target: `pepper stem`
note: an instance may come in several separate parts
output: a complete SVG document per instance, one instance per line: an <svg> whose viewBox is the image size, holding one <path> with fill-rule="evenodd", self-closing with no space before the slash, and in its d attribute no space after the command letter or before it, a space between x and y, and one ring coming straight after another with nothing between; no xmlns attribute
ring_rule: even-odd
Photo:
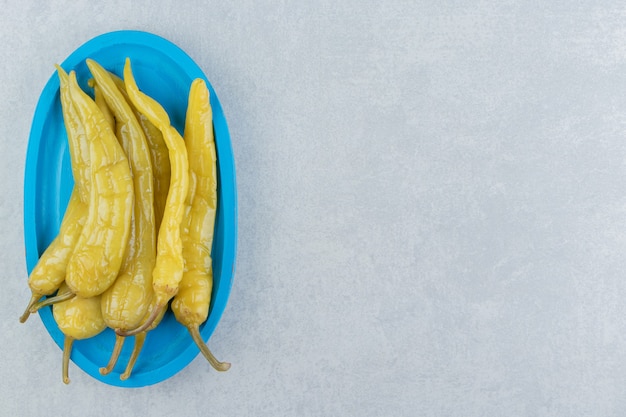
<svg viewBox="0 0 626 417"><path fill-rule="evenodd" d="M75 339L69 336L65 336L64 343L63 353L62 372L63 381L66 385L70 383L69 374L69 362L71 354L73 343Z"/></svg>
<svg viewBox="0 0 626 417"><path fill-rule="evenodd" d="M34 304L30 309L30 313L35 313L40 309L44 307L48 306L64 301L71 299L75 297L75 293L71 292L65 292L52 297L48 297L41 301Z"/></svg>
<svg viewBox="0 0 626 417"><path fill-rule="evenodd" d="M112 372L117 362L123 346L124 345L125 337L116 334L116 338L112 354L106 367L100 367L99 371L101 375L107 375Z"/></svg>
<svg viewBox="0 0 626 417"><path fill-rule="evenodd" d="M120 380L127 380L130 376L139 355L143 347L147 332L140 332L135 337L135 344L125 371L120 376Z"/></svg>
<svg viewBox="0 0 626 417"><path fill-rule="evenodd" d="M222 372L231 368L231 364L227 362L219 362L211 352L208 347L204 342L200 334L199 330L199 326L195 325L196 326L186 326L192 338L204 356L215 370Z"/></svg>
<svg viewBox="0 0 626 417"><path fill-rule="evenodd" d="M20 318L19 319L20 323L24 323L29 317L31 313L31 309L37 302L41 297L43 295L38 293L33 292L30 300L24 312Z"/></svg>
<svg viewBox="0 0 626 417"><path fill-rule="evenodd" d="M130 336L135 335L144 331L149 328L159 315L165 306L156 305L144 323L138 327L134 329L130 330L115 329L116 334L122 336Z"/></svg>

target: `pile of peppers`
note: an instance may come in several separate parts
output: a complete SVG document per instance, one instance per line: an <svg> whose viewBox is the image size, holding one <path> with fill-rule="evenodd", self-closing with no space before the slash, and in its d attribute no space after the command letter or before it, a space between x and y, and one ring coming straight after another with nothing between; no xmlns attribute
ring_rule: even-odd
<svg viewBox="0 0 626 417"><path fill-rule="evenodd" d="M140 90L133 75L131 61L127 57L122 79L89 58L86 62L92 76L88 83L95 93L93 98L79 87L74 70L67 73L59 66L60 100L68 139L74 187L57 236L43 253L27 280L32 296L20 320L24 323L32 312L51 305L54 319L65 336L62 373L64 383L69 383L68 368L73 341L95 336L108 327L115 331L116 337L109 362L99 370L105 376L115 368L126 337L135 336L134 347L121 379L128 379L142 349L147 333L156 327L169 307L178 321L187 328L192 338L211 365L218 371L228 371L230 364L216 359L200 336L199 327L207 319L213 280L211 252L217 203L217 173L212 111L209 91L203 79L195 79L190 86L183 137L171 124L167 112L158 102Z"/></svg>

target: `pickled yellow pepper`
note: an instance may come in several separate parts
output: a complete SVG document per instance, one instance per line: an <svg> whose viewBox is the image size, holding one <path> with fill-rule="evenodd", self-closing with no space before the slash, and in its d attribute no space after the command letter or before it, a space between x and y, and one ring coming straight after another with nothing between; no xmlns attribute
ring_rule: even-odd
<svg viewBox="0 0 626 417"><path fill-rule="evenodd" d="M153 178L150 151L143 131L132 109L107 71L96 62L88 59L87 64L106 103L116 120L118 137L128 157L134 182L135 198L134 212L131 218L131 229L128 249L119 275L114 283L102 296L102 310L104 319L108 327L129 330L138 326L145 315L153 296L152 283L152 271L154 267L156 252L156 234L154 226L154 209ZM113 353L107 367L100 370L104 374L111 372L116 362L124 342L124 337L117 335Z"/></svg>
<svg viewBox="0 0 626 417"><path fill-rule="evenodd" d="M153 170L154 188L154 219L155 230L159 230L166 203L169 187L171 170L168 149L163 139L162 133L142 114L138 111L129 99L124 81L113 73L109 73L110 77L133 110L145 134L150 150ZM142 349L146 338L147 332L157 327L167 310L162 308L161 311L151 325L143 331L136 334L133 348L124 372L120 376L121 381L129 378ZM111 372L113 365L113 358L119 356L122 346L120 341L124 337L116 334L116 343L109 364L100 370L104 374ZM142 324L150 318L152 310L157 306L154 297L141 323Z"/></svg>
<svg viewBox="0 0 626 417"><path fill-rule="evenodd" d="M124 81L113 73L108 73L115 84L133 110L145 134L151 154L154 184L154 219L155 231L159 230L165 207L169 188L171 170L168 149L163 139L162 133L142 114L138 111L129 99ZM125 370L120 376L121 381L130 378L135 364L143 348L147 333L157 327L167 310L162 308L161 311L148 327L134 336L134 345ZM112 359L107 366L99 371L105 374L111 371L113 358L120 355L122 344L117 342L125 336L116 335L116 342L112 355ZM156 306L154 297L141 323L145 322L151 317L151 313Z"/></svg>
<svg viewBox="0 0 626 417"><path fill-rule="evenodd" d="M72 348L74 340L80 340L95 336L104 330L106 326L102 317L100 306L100 296L88 298L74 297L68 300L54 304L52 310L54 319L61 331L65 336L64 340L62 374L64 383L68 384L70 380L68 375L69 363ZM59 290L60 294L72 293L64 282Z"/></svg>
<svg viewBox="0 0 626 417"><path fill-rule="evenodd" d="M227 371L231 364L218 361L203 341L199 331L199 326L206 321L208 316L213 282L211 253L217 204L217 177L216 152L213 131L213 122L209 91L203 79L197 79L192 82L189 95L184 135L185 142L189 157L190 185L186 205L186 212L182 230L183 253L185 268L178 292L171 303L171 308L177 320L187 328L192 338L211 365L218 371Z"/></svg>
<svg viewBox="0 0 626 417"><path fill-rule="evenodd" d="M156 126L149 121L143 114L137 112L138 119L146 135L150 149L153 166L154 182L154 191L155 229L159 230L167 202L167 197L170 185L171 169L168 149L162 134Z"/></svg>
<svg viewBox="0 0 626 417"><path fill-rule="evenodd" d="M164 141L161 131L144 115L137 110L127 95L124 81L115 74L110 73L110 75L116 85L133 110L145 134L150 151L153 170L154 184L154 204L155 230L159 230L165 207L170 183L171 169L168 148Z"/></svg>
<svg viewBox="0 0 626 417"><path fill-rule="evenodd" d="M153 321L167 305L170 299L177 293L184 267L180 231L185 209L185 200L187 196L189 184L187 151L182 137L171 124L167 113L159 103L139 90L133 76L130 61L127 57L124 69L124 80L128 96L136 108L142 113L162 132L164 140L168 148L171 167L171 174L170 185L167 197L167 202L158 234L156 263L153 272L153 288L155 296L156 306L147 320L139 327L130 331L116 330L117 334L125 336L140 333L149 327Z"/></svg>
<svg viewBox="0 0 626 417"><path fill-rule="evenodd" d="M89 148L86 141L85 132L71 99L69 90L68 75L61 67L57 65L57 72L60 84L60 98L64 122L68 138L70 159L74 181L74 187L67 206L58 234L41 256L31 273L28 282L32 295L27 307L20 319L22 323L27 320L34 305L42 296L54 294L65 279L67 264L73 252L87 218L88 208L90 183Z"/></svg>
<svg viewBox="0 0 626 417"><path fill-rule="evenodd" d="M84 127L89 144L91 171L91 185L88 217L67 268L66 282L73 293L85 298L101 294L110 286L117 277L126 249L130 232L130 223L134 201L134 194L132 178L128 161L113 132L95 102L79 88L75 74L70 74L70 94Z"/></svg>
<svg viewBox="0 0 626 417"><path fill-rule="evenodd" d="M113 131L115 129L115 118L104 97L103 96L100 86L99 87L93 79L89 79L88 85L93 88L94 92L94 100L96 104L101 111L107 122Z"/></svg>

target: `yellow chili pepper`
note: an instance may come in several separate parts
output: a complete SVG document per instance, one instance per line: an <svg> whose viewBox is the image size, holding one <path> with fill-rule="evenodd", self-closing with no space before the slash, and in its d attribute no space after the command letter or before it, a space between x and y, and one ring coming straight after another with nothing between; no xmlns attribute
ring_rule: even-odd
<svg viewBox="0 0 626 417"><path fill-rule="evenodd" d="M134 183L135 197L134 211L131 220L131 229L128 249L119 275L111 287L102 294L102 310L104 319L107 325L114 329L130 330L138 326L145 315L153 296L152 285L152 271L154 267L156 252L156 234L154 226L153 183L152 167L148 145L142 129L131 108L107 71L96 62L88 59L87 64L107 105L111 110L117 122L118 137L129 159ZM113 370L125 339L118 335L108 366L100 370L105 375Z"/></svg>
<svg viewBox="0 0 626 417"><path fill-rule="evenodd" d="M227 371L231 365L217 360L201 338L199 327L208 317L213 280L211 252L217 204L217 174L215 145L213 131L212 109L210 105L209 91L203 79L196 79L192 83L189 95L184 135L185 142L189 156L190 186L187 201L187 208L182 231L183 253L185 267L178 293L174 296L171 307L176 319L187 328L192 338L211 365L218 371Z"/></svg>
<svg viewBox="0 0 626 417"><path fill-rule="evenodd" d="M111 129L115 131L116 127L115 119L113 114L102 94L101 88L96 83L93 78L88 81L88 85L93 88L94 92L94 100L96 104L101 111Z"/></svg>
<svg viewBox="0 0 626 417"><path fill-rule="evenodd" d="M89 214L79 240L67 267L66 282L74 294L85 298L101 294L113 283L117 276L126 250L130 232L130 223L134 201L134 194L132 178L128 161L113 132L95 102L80 89L74 76L70 75L70 93L84 127L89 142L91 170L91 184L89 208Z"/></svg>
<svg viewBox="0 0 626 417"><path fill-rule="evenodd" d="M154 206L155 230L159 230L165 207L170 183L171 169L169 157L169 152L162 135L161 131L153 124L149 121L147 117L138 111L128 97L124 81L115 74L110 73L111 77L126 100L131 106L145 134L150 150L153 170L154 186Z"/></svg>
<svg viewBox="0 0 626 417"><path fill-rule="evenodd" d="M100 306L100 296L89 298L74 297L68 300L57 303L53 305L53 316L59 328L65 336L64 342L62 371L63 381L66 385L70 382L69 375L69 362L74 340L84 339L95 336L104 330L106 326L102 317ZM70 293L70 289L63 283L58 293Z"/></svg>
<svg viewBox="0 0 626 417"><path fill-rule="evenodd" d="M163 138L163 136L159 129L153 124L142 114L138 112L138 119L146 135L150 149L153 167L154 179L154 189L155 229L159 230L167 202L167 197L170 185L171 169L168 149Z"/></svg>
<svg viewBox="0 0 626 417"><path fill-rule="evenodd" d="M84 204L88 204L90 200L91 182L91 165L89 145L85 130L70 92L70 77L75 77L75 73L72 69L69 76L60 66L56 65L57 72L60 82L60 97L70 153L70 158L74 183L74 188L78 191L80 199Z"/></svg>
<svg viewBox="0 0 626 417"><path fill-rule="evenodd" d="M162 133L142 114L137 110L128 97L124 81L113 73L109 73L115 84L133 110L146 136L151 155L154 184L154 218L155 230L159 230L166 203L169 187L171 170L168 149L163 139ZM145 330L135 335L134 346L125 370L120 376L121 381L129 378L145 342L147 332L156 328L164 316L166 309L162 309L150 326ZM116 335L116 340L111 358L118 357L121 351L124 336ZM147 321L156 305L154 297L141 324ZM113 366L111 362L99 371L104 374L109 373Z"/></svg>
<svg viewBox="0 0 626 417"><path fill-rule="evenodd" d="M183 139L177 131L170 124L169 117L162 106L139 90L133 76L128 57L124 69L124 78L126 89L130 99L138 110L142 113L162 132L164 140L168 148L171 167L171 177L165 210L158 234L156 263L153 272L153 288L156 299L156 307L143 325L131 331L124 331L116 329L117 334L125 336L136 334L144 331L167 305L170 299L176 294L183 273L184 263L182 255L182 243L180 235L180 231L185 209L185 201L189 186L187 153Z"/></svg>
<svg viewBox="0 0 626 417"><path fill-rule="evenodd" d="M60 82L60 98L65 126L68 138L71 165L74 179L74 187L71 195L57 236L43 253L30 275L28 283L32 293L31 299L24 313L20 318L20 322L25 323L36 303L42 296L54 294L65 279L67 264L78 240L87 217L87 206L89 199L90 178L89 149L86 143L85 131L70 97L68 75L61 67L57 65L57 71Z"/></svg>

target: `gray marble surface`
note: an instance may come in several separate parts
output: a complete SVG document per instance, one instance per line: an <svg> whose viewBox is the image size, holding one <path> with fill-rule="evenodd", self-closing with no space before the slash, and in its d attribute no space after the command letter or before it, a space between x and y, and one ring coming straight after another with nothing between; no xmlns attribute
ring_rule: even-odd
<svg viewBox="0 0 626 417"><path fill-rule="evenodd" d="M196 416L622 416L626 414L626 34L626 8L618 2L413 1L227 2L77 2L2 2L0 56L0 194L0 257L5 283L0 311L0 414L26 416L173 415ZM21 326L17 319L27 299L22 217L23 175L28 134L37 99L53 68L83 42L102 33L119 29L139 29L159 34L184 48L205 71L218 93L228 119L236 161L239 201L239 235L236 274L229 304L211 342L215 354L232 362L230 372L216 375L200 357L173 378L155 386L133 390L109 387L72 367L72 384L64 387L60 375L61 354L37 318Z"/></svg>

